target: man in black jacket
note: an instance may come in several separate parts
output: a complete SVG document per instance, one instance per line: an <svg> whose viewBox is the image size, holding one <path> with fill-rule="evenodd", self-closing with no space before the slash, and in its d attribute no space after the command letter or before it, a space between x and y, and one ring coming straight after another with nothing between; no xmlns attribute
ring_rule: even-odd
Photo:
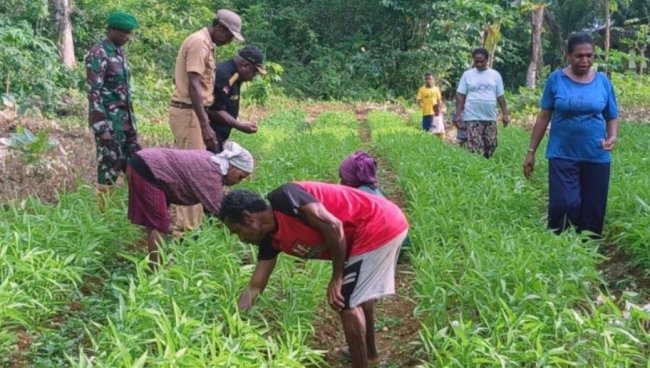
<svg viewBox="0 0 650 368"><path fill-rule="evenodd" d="M221 152L224 143L228 139L233 128L249 134L256 132L258 128L256 122L238 120L241 83L252 80L258 73L265 76L266 72L263 67L263 56L259 49L253 46L247 46L231 59L217 65L214 93L214 104L207 110L210 118L210 124L217 137L217 152Z"/></svg>

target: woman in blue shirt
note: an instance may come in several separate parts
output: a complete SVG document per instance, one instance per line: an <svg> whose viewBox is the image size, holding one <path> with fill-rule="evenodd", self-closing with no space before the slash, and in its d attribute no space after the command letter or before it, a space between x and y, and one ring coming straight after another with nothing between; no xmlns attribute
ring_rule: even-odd
<svg viewBox="0 0 650 368"><path fill-rule="evenodd" d="M598 235L602 234L607 198L610 172L611 152L615 145L618 126L618 112L615 94L612 85L605 75L595 71L592 67L594 56L594 41L588 33L574 33L568 39L566 57L570 65L552 73L547 80L541 101L541 109L533 129L530 145L523 167L527 179L533 174L535 160L535 153L543 137L550 122L551 126L546 154L549 164L549 190L548 227L557 233L563 232L568 226L574 226L578 232L585 230Z"/></svg>

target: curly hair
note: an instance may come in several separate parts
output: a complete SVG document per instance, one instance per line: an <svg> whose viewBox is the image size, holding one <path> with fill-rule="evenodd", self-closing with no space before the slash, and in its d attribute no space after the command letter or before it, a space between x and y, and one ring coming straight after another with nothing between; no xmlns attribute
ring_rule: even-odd
<svg viewBox="0 0 650 368"><path fill-rule="evenodd" d="M224 197L217 217L222 221L228 220L237 223L244 223L243 211L248 211L252 213L266 211L269 207L265 200L258 194L249 190L244 189L232 190Z"/></svg>

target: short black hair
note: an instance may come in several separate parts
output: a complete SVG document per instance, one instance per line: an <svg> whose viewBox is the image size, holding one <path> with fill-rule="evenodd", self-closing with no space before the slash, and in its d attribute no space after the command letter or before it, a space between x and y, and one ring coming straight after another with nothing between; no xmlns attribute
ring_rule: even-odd
<svg viewBox="0 0 650 368"><path fill-rule="evenodd" d="M593 48L594 44L594 41L590 34L586 32L575 32L569 35L567 42L567 52L572 53L578 45L583 44L590 44Z"/></svg>
<svg viewBox="0 0 650 368"><path fill-rule="evenodd" d="M487 61L488 58L489 60L489 55L488 51L484 48L475 48L472 53L472 57L474 57L477 55L483 55Z"/></svg>
<svg viewBox="0 0 650 368"><path fill-rule="evenodd" d="M433 77L433 74L430 72L428 72L424 74L424 77L431 76Z"/></svg>
<svg viewBox="0 0 650 368"><path fill-rule="evenodd" d="M217 217L222 221L228 220L237 223L244 223L243 211L248 211L252 213L266 211L269 207L265 200L257 193L244 189L232 190L224 197Z"/></svg>

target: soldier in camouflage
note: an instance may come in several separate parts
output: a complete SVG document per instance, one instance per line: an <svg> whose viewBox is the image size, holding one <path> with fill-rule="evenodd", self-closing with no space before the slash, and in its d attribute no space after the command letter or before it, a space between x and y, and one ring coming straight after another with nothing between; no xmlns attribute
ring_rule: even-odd
<svg viewBox="0 0 650 368"><path fill-rule="evenodd" d="M124 172L126 168L126 163L133 153L140 149L137 139L136 121L134 116L129 85L130 73L128 66L127 59L122 46L128 42L132 31L138 24L136 19L131 15L121 12L114 12L107 19L107 37L89 50L86 59L87 80L89 87L88 93L89 109L89 124L95 136L97 163L97 178L99 191L104 192L115 183L120 171Z"/></svg>

